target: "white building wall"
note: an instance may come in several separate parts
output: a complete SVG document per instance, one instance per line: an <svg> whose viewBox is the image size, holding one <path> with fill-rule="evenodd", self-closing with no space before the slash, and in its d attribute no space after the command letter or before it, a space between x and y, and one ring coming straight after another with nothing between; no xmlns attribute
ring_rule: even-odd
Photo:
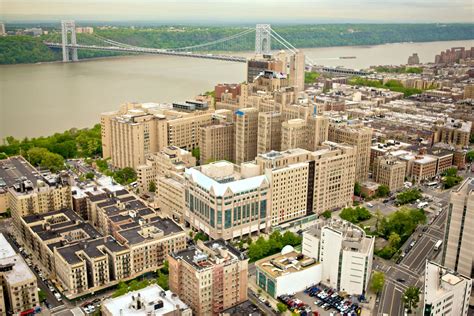
<svg viewBox="0 0 474 316"><path fill-rule="evenodd" d="M302 249L302 253L306 256L319 260L319 249L320 243L318 238L311 233L307 231L304 231L303 234Z"/></svg>
<svg viewBox="0 0 474 316"><path fill-rule="evenodd" d="M366 267L366 260L367 256L356 252L348 251L343 251L343 255L342 262L341 271L340 290L348 293L349 294L354 294L359 295L363 293L365 289L364 274Z"/></svg>
<svg viewBox="0 0 474 316"><path fill-rule="evenodd" d="M308 287L317 284L321 282L321 274L322 268L320 264L317 264L313 266L300 271L281 276L276 279L276 287L275 292L277 297L281 295L286 294L294 293L302 291Z"/></svg>
<svg viewBox="0 0 474 316"><path fill-rule="evenodd" d="M429 303L432 306L430 315L435 316L468 316L468 311L469 301L471 294L471 281L469 278L463 277L460 282L453 286L445 286L440 283L440 271L447 269L437 264L432 263L427 261L426 265L425 276L424 303L424 311Z"/></svg>
<svg viewBox="0 0 474 316"><path fill-rule="evenodd" d="M340 261L340 254L342 243L342 235L328 227L322 229L320 256L320 260L322 265L322 273L321 282L326 285L337 289L338 272Z"/></svg>

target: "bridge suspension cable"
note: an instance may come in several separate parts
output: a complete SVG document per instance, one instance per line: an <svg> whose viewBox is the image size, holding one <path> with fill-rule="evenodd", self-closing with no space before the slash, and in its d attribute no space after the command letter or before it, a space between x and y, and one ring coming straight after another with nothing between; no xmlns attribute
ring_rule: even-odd
<svg viewBox="0 0 474 316"><path fill-rule="evenodd" d="M194 45L185 47L175 48L169 48L168 50L178 51L179 50L188 50L196 48L200 48L212 45L217 44L231 40L241 37L250 33L255 32L255 30L253 29L248 29L236 34L232 35L225 38L202 44Z"/></svg>
<svg viewBox="0 0 474 316"><path fill-rule="evenodd" d="M295 47L283 37L279 34L273 29L271 29L271 36L281 44L289 50L294 54L299 50ZM309 57L305 56L305 58L307 62L310 66L313 66L315 63Z"/></svg>

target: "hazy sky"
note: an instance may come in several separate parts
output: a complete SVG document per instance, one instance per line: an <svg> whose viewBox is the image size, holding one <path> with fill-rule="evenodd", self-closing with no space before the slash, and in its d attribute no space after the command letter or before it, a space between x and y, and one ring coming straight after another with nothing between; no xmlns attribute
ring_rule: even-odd
<svg viewBox="0 0 474 316"><path fill-rule="evenodd" d="M295 23L314 22L371 22L474 22L474 0L292 0L151 0L0 0L0 20L51 20L67 18L107 21L113 20L120 21L132 21L143 20L159 22L210 22L218 23L233 22L286 22Z"/></svg>

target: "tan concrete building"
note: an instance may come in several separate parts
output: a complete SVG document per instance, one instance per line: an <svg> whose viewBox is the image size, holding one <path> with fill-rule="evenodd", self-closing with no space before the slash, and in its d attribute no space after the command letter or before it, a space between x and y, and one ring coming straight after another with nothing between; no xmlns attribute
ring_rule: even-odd
<svg viewBox="0 0 474 316"><path fill-rule="evenodd" d="M266 176L260 174L260 169L257 165L248 163L238 166L226 161L219 161L198 167L186 169L185 174L185 220L193 229L202 231L207 234L213 239L221 238L227 240L262 231L268 231L270 227L270 212L269 208L270 194L270 188Z"/></svg>
<svg viewBox="0 0 474 316"><path fill-rule="evenodd" d="M257 155L258 126L258 109L254 108L245 108L237 111L235 118L235 160L237 164L253 160Z"/></svg>
<svg viewBox="0 0 474 316"><path fill-rule="evenodd" d="M330 210L351 205L355 180L357 160L357 150L352 146L330 142L323 143L323 148L312 153L314 164L314 183L313 206L313 212L319 214L327 210Z"/></svg>
<svg viewBox="0 0 474 316"><path fill-rule="evenodd" d="M236 305L247 300L248 282L248 258L232 246L221 239L205 242L199 241L197 246L180 252L174 253L169 256L169 282L170 290L177 294L181 299L185 303L192 309L194 315L200 316L209 315L217 315L225 309Z"/></svg>
<svg viewBox="0 0 474 316"><path fill-rule="evenodd" d="M221 124L205 126L199 129L200 139L200 159L204 164L215 160L222 160L235 161L235 127L234 123L225 123L221 123Z"/></svg>
<svg viewBox="0 0 474 316"><path fill-rule="evenodd" d="M461 147L469 146L470 142L470 137L472 125L472 122L459 120L448 118L445 122L434 124L433 129L433 143L437 143L439 142Z"/></svg>
<svg viewBox="0 0 474 316"><path fill-rule="evenodd" d="M280 152L273 151L268 153L259 155L256 159L256 163L267 178L271 188L271 217L272 225L278 225L288 221L314 213L318 214L325 211L349 205L352 201L355 172L355 147L329 142L324 142L317 151L312 152L304 149L298 148Z"/></svg>
<svg viewBox="0 0 474 316"><path fill-rule="evenodd" d="M185 168L196 166L196 159L189 151L173 146L166 146L159 152L147 155L145 164L141 165L136 168L137 174L137 183L140 193L149 193L150 182L154 182L158 188L158 178L166 175L170 173L175 173L182 174Z"/></svg>
<svg viewBox="0 0 474 316"><path fill-rule="evenodd" d="M147 272L154 271L161 266L168 253L183 250L186 246L186 232L171 220L159 217L157 212L147 206L126 190L122 190L110 194L91 196L88 203L91 223L85 222L73 211L68 209L36 215L21 217L21 227L18 233L22 244L47 270L46 276L59 282L65 296L69 298L73 298L92 293L114 285L122 280L126 281Z"/></svg>
<svg viewBox="0 0 474 316"><path fill-rule="evenodd" d="M18 315L22 312L32 309L39 306L38 287L36 277L19 254L16 254L14 250L5 238L3 234L0 234L0 263L0 315Z"/></svg>
<svg viewBox="0 0 474 316"><path fill-rule="evenodd" d="M167 146L173 146L188 150L191 150L199 146L199 136L198 131L199 127L211 124L212 111L207 109L202 101L188 101L184 103L173 103L173 109L168 105L152 104L148 103L142 104L125 104L118 112L110 112L102 114L101 118L103 153L104 158L111 158L112 165L119 168L130 167L134 168L145 163L147 155L158 151Z"/></svg>
<svg viewBox="0 0 474 316"><path fill-rule="evenodd" d="M282 128L281 113L277 112L260 112L258 115L258 122L257 153L260 154L268 152L272 150L280 151L281 147L281 134Z"/></svg>
<svg viewBox="0 0 474 316"><path fill-rule="evenodd" d="M365 181L367 179L369 170L372 136L372 130L373 129L361 126L352 126L345 124L331 123L329 127L328 137L329 141L340 143L345 143L356 147L357 152L356 155L356 181L361 182Z"/></svg>
<svg viewBox="0 0 474 316"><path fill-rule="evenodd" d="M0 161L0 177L5 184L1 190L0 195L0 199L3 205L10 209L14 224L18 225L21 217L26 215L43 213L64 208L72 208L72 199L71 188L67 182L67 178L54 174L41 174L22 157L18 156Z"/></svg>
<svg viewBox="0 0 474 316"><path fill-rule="evenodd" d="M289 65L289 85L295 87L297 91L303 91L304 89L305 62L305 56L302 51L298 51L289 57L290 60Z"/></svg>
<svg viewBox="0 0 474 316"><path fill-rule="evenodd" d="M394 157L390 156L380 156L375 158L373 170L373 175L374 181L380 184L388 186L391 192L393 192L403 188L405 179L407 163L399 160Z"/></svg>
<svg viewBox="0 0 474 316"><path fill-rule="evenodd" d="M180 223L184 224L185 197L185 185L184 176L180 174L169 174L171 175L162 176L158 178L158 188L156 194L156 199L157 205L164 216L171 218Z"/></svg>
<svg viewBox="0 0 474 316"><path fill-rule="evenodd" d="M282 123L281 142L281 147L282 151L294 148L308 148L307 131L307 125L305 120L301 119L293 119Z"/></svg>
<svg viewBox="0 0 474 316"><path fill-rule="evenodd" d="M307 118L307 125L308 133L307 137L309 150L316 150L320 146L326 141L328 140L329 124L329 120L327 117L320 115L312 115Z"/></svg>
<svg viewBox="0 0 474 316"><path fill-rule="evenodd" d="M445 238L443 246L443 264L444 266L468 277L473 277L474 257L474 233L473 229L474 225L474 178L468 178L462 183L460 187L451 192L450 201L448 209L448 218L446 227Z"/></svg>
<svg viewBox="0 0 474 316"><path fill-rule="evenodd" d="M281 152L274 151L259 155L256 159L256 163L261 169L266 176L270 184L271 190L271 201L270 205L271 211L271 221L272 225L277 225L306 215L312 213L313 209L312 199L313 189L311 176L314 176L314 164L310 163L312 153L306 150L297 148Z"/></svg>

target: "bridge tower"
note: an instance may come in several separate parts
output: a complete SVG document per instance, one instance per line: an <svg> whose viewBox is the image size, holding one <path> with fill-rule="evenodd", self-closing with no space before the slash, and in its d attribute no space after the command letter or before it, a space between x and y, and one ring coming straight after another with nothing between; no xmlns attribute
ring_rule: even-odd
<svg viewBox="0 0 474 316"><path fill-rule="evenodd" d="M71 54L71 61L78 61L78 55L76 46L77 44L76 33L75 22L72 20L61 20L62 36L62 48L63 62L69 62L69 57ZM71 39L70 43L72 47L68 47L68 35L69 31L71 34Z"/></svg>
<svg viewBox="0 0 474 316"><path fill-rule="evenodd" d="M271 28L270 24L257 24L256 27L255 51L256 54L269 54L271 50Z"/></svg>

